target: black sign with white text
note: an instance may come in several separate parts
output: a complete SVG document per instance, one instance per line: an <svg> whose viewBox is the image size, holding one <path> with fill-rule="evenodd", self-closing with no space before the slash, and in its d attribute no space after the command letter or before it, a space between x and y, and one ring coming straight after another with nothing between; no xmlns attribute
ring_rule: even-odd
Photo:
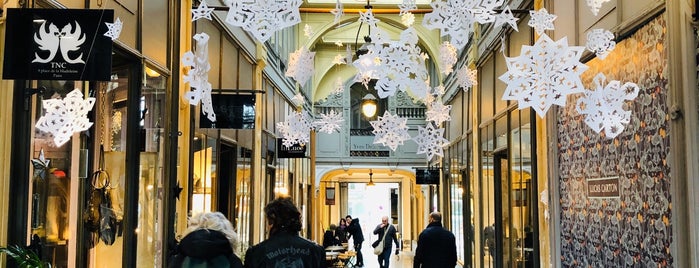
<svg viewBox="0 0 699 268"><path fill-rule="evenodd" d="M114 10L64 9L16 9L12 8L7 10L7 21L3 70L3 79L48 80L109 81L111 72L112 39L103 34L109 30L105 22L113 22Z"/></svg>
<svg viewBox="0 0 699 268"><path fill-rule="evenodd" d="M306 154L306 145L295 144L289 147L283 145L283 141L282 137L277 139L277 144L278 158L304 158Z"/></svg>
<svg viewBox="0 0 699 268"><path fill-rule="evenodd" d="M437 167L436 169L430 168L416 168L416 184L440 184L440 171Z"/></svg>

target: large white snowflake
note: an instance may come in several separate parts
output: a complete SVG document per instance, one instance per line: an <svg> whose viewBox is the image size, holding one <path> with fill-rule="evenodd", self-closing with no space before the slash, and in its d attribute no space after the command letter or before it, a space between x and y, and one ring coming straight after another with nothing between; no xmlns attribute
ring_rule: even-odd
<svg viewBox="0 0 699 268"><path fill-rule="evenodd" d="M498 78L508 84L502 100L518 100L520 109L531 107L536 111L539 116L543 117L552 104L565 106L566 95L583 92L584 88L579 75L589 67L578 61L585 47L574 46L569 48L566 37L554 42L544 33L533 46L522 46L520 57L505 57L508 71Z"/></svg>
<svg viewBox="0 0 699 268"><path fill-rule="evenodd" d="M600 9L603 3L611 1L609 0L586 0L587 5L589 6L592 13L596 16L597 16Z"/></svg>
<svg viewBox="0 0 699 268"><path fill-rule="evenodd" d="M301 21L300 17L299 8L303 1L301 0L259 0L255 1L245 0L226 0L229 10L225 21L234 26L241 27L250 33L263 43L269 39L273 33L281 29L295 25Z"/></svg>
<svg viewBox="0 0 699 268"><path fill-rule="evenodd" d="M605 59L608 54L615 48L616 43L614 40L614 34L610 31L603 29L593 29L587 33L587 42L586 46L587 50L595 53L597 57L601 59Z"/></svg>
<svg viewBox="0 0 699 268"><path fill-rule="evenodd" d="M463 48L466 44L470 35L473 31L475 23L488 23L494 21L495 8L502 6L505 0L490 0L486 1L478 0L447 0L445 1L439 0L431 3L433 11L425 15L423 21L423 25L429 29L439 29L442 36L449 35L453 44L459 49Z"/></svg>
<svg viewBox="0 0 699 268"><path fill-rule="evenodd" d="M282 134L283 140L282 139L283 145L289 147L295 144L307 144L310 140L310 131L312 127L312 124L309 116L302 112L297 112L287 116L286 121L277 123L278 131Z"/></svg>
<svg viewBox="0 0 699 268"><path fill-rule="evenodd" d="M445 105L440 101L435 101L431 103L430 108L426 113L426 121L430 121L434 122L437 126L441 125L443 122L451 120L450 113L452 106L450 105Z"/></svg>
<svg viewBox="0 0 699 268"><path fill-rule="evenodd" d="M435 155L443 156L443 147L448 144L448 140L443 137L444 133L444 128L436 128L431 122L427 122L426 127L418 126L418 134L412 139L418 144L417 154L425 154L427 161L431 161Z"/></svg>
<svg viewBox="0 0 699 268"><path fill-rule="evenodd" d="M193 37L195 40L197 49L195 53L189 51L184 54L182 58L182 63L184 67L192 67L187 74L183 76L183 80L185 83L189 83L190 91L186 92L183 97L190 105L198 105L201 101L202 105L202 112L211 122L216 122L216 116L213 110L211 97L212 87L208 80L208 72L211 68L208 59L208 46L209 36L205 33L198 33Z"/></svg>
<svg viewBox="0 0 699 268"><path fill-rule="evenodd" d="M328 133L326 134L331 134L341 129L341 125L344 121L341 113L337 113L333 110L329 110L331 111L326 114L320 114L321 118L313 122L315 129L319 132Z"/></svg>
<svg viewBox="0 0 699 268"><path fill-rule="evenodd" d="M531 10L530 13L530 19L528 23L529 26L534 28L538 35L542 35L545 30L554 30L554 26L553 21L558 17L555 15L547 13L549 12L544 8L537 11Z"/></svg>
<svg viewBox="0 0 699 268"><path fill-rule="evenodd" d="M416 1L414 0L403 0L403 2L402 3L398 5L400 9L400 15L402 16L408 13L410 13L410 11L417 9Z"/></svg>
<svg viewBox="0 0 699 268"><path fill-rule="evenodd" d="M456 75L457 84L463 88L465 90L467 90L478 84L477 79L477 69L471 69L468 67L464 65L462 68L457 71L457 77Z"/></svg>
<svg viewBox="0 0 699 268"><path fill-rule="evenodd" d="M87 113L92 110L96 99L89 97L85 100L81 91L77 88L66 95L65 99L47 99L42 101L43 107L45 114L39 118L35 126L39 130L50 133L54 136L54 143L59 147L68 142L74 133L84 131L90 128L93 124L87 117Z"/></svg>
<svg viewBox="0 0 699 268"><path fill-rule="evenodd" d="M457 61L457 50L452 44L445 40L440 47L440 63L439 61L440 68L444 74L449 75L453 70L453 66Z"/></svg>
<svg viewBox="0 0 699 268"><path fill-rule="evenodd" d="M586 90L583 96L579 98L576 106L576 110L585 117L584 122L596 132L599 133L604 129L606 138L614 138L624 131L625 125L629 123L631 118L631 111L623 108L628 108L626 101L634 100L637 96L640 88L634 83L628 82L622 85L620 81L616 80L611 81L606 86L604 85L606 78L603 74L599 74L593 79L596 86L596 90Z"/></svg>
<svg viewBox="0 0 699 268"><path fill-rule="evenodd" d="M312 76L314 71L314 60L315 52L310 52L305 46L300 48L296 51L290 54L289 61L289 66L285 74L286 76L294 78L300 85L304 85Z"/></svg>
<svg viewBox="0 0 699 268"><path fill-rule="evenodd" d="M398 115L392 115L386 110L383 116L379 116L377 121L369 121L373 128L373 135L375 133L374 144L381 144L390 148L395 151L398 145L403 145L405 141L411 138L408 132L407 119L399 117Z"/></svg>

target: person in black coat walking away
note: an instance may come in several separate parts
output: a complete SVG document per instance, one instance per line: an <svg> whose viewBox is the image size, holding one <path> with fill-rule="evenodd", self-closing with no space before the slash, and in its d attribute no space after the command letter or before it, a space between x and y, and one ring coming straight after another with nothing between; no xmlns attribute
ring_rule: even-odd
<svg viewBox="0 0 699 268"><path fill-rule="evenodd" d="M378 235L378 240L374 242L373 247L375 247L379 244L381 239L384 239L383 244L383 249L382 253L378 255L378 262L381 268L388 268L390 263L390 259L392 248L392 244L395 243L396 245L396 249L395 254L398 255L400 248L396 233L397 231L393 225L388 223L388 216L383 216L381 222L375 229L373 233Z"/></svg>
<svg viewBox="0 0 699 268"><path fill-rule="evenodd" d="M168 267L174 268L185 267L219 267L242 268L242 263L239 257L236 256L233 249L237 243L237 236L230 221L220 212L205 212L194 216L190 218L189 227L185 230L183 238L176 247L174 256L172 257Z"/></svg>
<svg viewBox="0 0 699 268"><path fill-rule="evenodd" d="M325 258L325 251L323 247L298 235L302 227L301 222L301 214L290 197L281 197L274 200L265 206L264 211L266 217L268 238L258 244L253 246L248 249L245 256L244 267L249 268L299 267L313 268L326 267Z"/></svg>
<svg viewBox="0 0 699 268"><path fill-rule="evenodd" d="M352 219L351 215L346 215L346 221L349 222L348 226L346 229L348 234L348 239L353 237L353 243L357 256L357 264L356 266L360 267L364 267L363 260L363 256L361 251L362 245L364 238L360 224L358 218Z"/></svg>
<svg viewBox="0 0 699 268"><path fill-rule="evenodd" d="M457 256L455 236L449 231L442 227L442 217L441 212L434 212L430 213L428 226L419 235L413 262L413 268L439 268L456 267Z"/></svg>

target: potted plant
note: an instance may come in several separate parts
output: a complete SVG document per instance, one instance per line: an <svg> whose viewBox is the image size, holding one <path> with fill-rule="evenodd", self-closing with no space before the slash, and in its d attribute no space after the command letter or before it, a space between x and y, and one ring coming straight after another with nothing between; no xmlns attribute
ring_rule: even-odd
<svg viewBox="0 0 699 268"><path fill-rule="evenodd" d="M27 248L16 245L12 245L6 248L4 247L0 247L0 253L4 253L15 260L19 267L24 268L51 268L51 264L48 263L41 260L37 254L34 251Z"/></svg>

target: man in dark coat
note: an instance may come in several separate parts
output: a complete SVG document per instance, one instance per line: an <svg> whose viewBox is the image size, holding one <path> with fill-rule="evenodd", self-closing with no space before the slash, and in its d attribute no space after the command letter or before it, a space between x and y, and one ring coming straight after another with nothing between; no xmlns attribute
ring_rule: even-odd
<svg viewBox="0 0 699 268"><path fill-rule="evenodd" d="M423 230L419 236L413 263L413 268L429 268L434 267L439 268L456 267L457 256L455 236L449 231L443 228L441 221L443 216L438 212L431 212L429 218L429 223L425 230Z"/></svg>
<svg viewBox="0 0 699 268"><path fill-rule="evenodd" d="M390 259L392 248L392 244L395 243L396 245L396 250L395 254L398 255L400 248L400 246L396 235L397 231L393 225L388 223L388 217L383 215L381 224L377 225L373 233L378 235L378 240L373 243L372 246L375 247L379 244L381 239L384 239L383 244L383 249L382 253L378 255L378 263L381 268L388 268L390 264Z"/></svg>
<svg viewBox="0 0 699 268"><path fill-rule="evenodd" d="M249 268L299 267L313 268L326 267L325 258L325 251L323 247L298 235L301 228L301 214L294 204L292 199L288 197L281 197L274 200L267 205L264 210L266 216L269 238L248 249L245 256L244 267Z"/></svg>
<svg viewBox="0 0 699 268"><path fill-rule="evenodd" d="M201 229L191 233L183 238L180 242L179 247L180 254L176 255L170 267L174 268L185 267L222 267L239 268L243 267L240 259L234 254L228 240L224 234L217 231L205 229Z"/></svg>
<svg viewBox="0 0 699 268"><path fill-rule="evenodd" d="M363 237L362 229L359 223L359 218L352 219L351 215L346 215L346 221L350 223L346 229L348 234L348 239L353 237L353 243L357 256L357 267L363 267L363 256L361 250L362 244L364 240L364 235Z"/></svg>

